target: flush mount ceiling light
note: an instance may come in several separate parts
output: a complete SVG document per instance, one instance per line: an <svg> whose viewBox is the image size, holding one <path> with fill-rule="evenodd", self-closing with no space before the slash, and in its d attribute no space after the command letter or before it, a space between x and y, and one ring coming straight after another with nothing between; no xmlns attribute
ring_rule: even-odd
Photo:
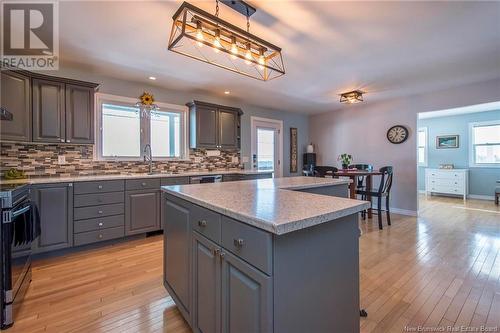
<svg viewBox="0 0 500 333"><path fill-rule="evenodd" d="M214 15L200 9L191 4L184 2L173 16L173 24L168 47L169 50L243 75L265 81L270 80L285 74L284 66L280 48L254 35L249 32L249 18L256 11L253 7L240 0L221 1L247 17L247 31L239 28L230 23L219 18L218 14L219 10L217 1Z"/></svg>
<svg viewBox="0 0 500 333"><path fill-rule="evenodd" d="M342 103L351 104L358 103L363 101L363 92L359 90L356 90L352 91L340 94L340 102Z"/></svg>

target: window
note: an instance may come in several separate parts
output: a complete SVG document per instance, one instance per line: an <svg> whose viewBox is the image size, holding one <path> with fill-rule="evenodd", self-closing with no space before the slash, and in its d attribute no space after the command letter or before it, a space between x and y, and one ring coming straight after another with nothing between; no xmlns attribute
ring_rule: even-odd
<svg viewBox="0 0 500 333"><path fill-rule="evenodd" d="M470 166L475 167L500 167L500 119L499 121L470 123Z"/></svg>
<svg viewBox="0 0 500 333"><path fill-rule="evenodd" d="M186 120L187 108L182 106L158 103L159 110L151 113L150 119L140 116L140 110L135 105L136 99L110 95L98 94L97 101L98 118L97 116L98 125L96 157L105 160L140 160L145 144L151 144L153 158L160 159L185 158L187 154Z"/></svg>
<svg viewBox="0 0 500 333"><path fill-rule="evenodd" d="M427 127L422 127L418 129L417 146L417 162L418 166L427 166L427 149L428 151L427 144L428 140L427 139L428 134Z"/></svg>

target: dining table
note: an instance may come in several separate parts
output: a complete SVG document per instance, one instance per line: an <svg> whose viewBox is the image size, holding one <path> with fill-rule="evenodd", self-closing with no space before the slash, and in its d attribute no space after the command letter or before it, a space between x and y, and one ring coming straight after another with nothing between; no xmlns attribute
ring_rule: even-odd
<svg viewBox="0 0 500 333"><path fill-rule="evenodd" d="M366 189L373 189L372 176L379 176L383 174L379 171L371 170L373 171L368 170L348 169L342 169L332 174L336 177L349 177L352 181L349 187L349 195L351 199L356 199L356 193L357 181L358 177L366 177ZM371 207L368 211L368 218L372 218L373 215ZM371 196L367 194L366 201L371 202Z"/></svg>

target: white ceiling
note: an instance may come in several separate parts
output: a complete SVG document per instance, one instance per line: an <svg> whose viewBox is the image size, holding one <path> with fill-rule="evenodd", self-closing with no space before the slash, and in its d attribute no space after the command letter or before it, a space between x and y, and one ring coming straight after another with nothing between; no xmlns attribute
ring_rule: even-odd
<svg viewBox="0 0 500 333"><path fill-rule="evenodd" d="M174 12L180 5L181 1L108 1L78 1L60 2L61 67L78 67L108 76L151 84L149 76L157 77L156 85L171 89L186 91L200 91L221 95L226 90L231 90L231 97L258 106L311 114L339 109L338 93L360 88L366 92L365 103L397 96L411 95L500 77L500 2L356 2L255 0L251 2L258 10L251 20L251 32L282 48L287 75L268 82L255 80L167 51L167 44ZM221 4L220 16L241 27L245 26L245 18ZM190 1L209 12L214 11L216 1Z"/></svg>

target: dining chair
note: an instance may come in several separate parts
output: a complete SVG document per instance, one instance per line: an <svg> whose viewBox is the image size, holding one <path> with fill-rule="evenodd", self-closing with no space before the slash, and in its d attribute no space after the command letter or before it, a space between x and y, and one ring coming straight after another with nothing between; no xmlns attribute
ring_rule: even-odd
<svg viewBox="0 0 500 333"><path fill-rule="evenodd" d="M338 173L338 168L331 166L315 166L314 169L314 176L317 177L324 177L331 174L332 178L337 171Z"/></svg>
<svg viewBox="0 0 500 333"><path fill-rule="evenodd" d="M349 169L354 169L366 171L373 171L373 165L369 164L353 164L348 166ZM361 188L364 186L364 182L366 178L365 176L360 176L356 178L358 179L357 180L356 184L357 188Z"/></svg>
<svg viewBox="0 0 500 333"><path fill-rule="evenodd" d="M379 169L379 171L381 174L380 183L378 189L369 189L365 186L357 190L356 193L361 195L365 197L369 196L377 198L377 210L379 229L383 230L382 221L382 198L385 198L386 202L386 212L388 225L391 225L389 204L390 198L390 191L392 186L393 178L393 166L386 166Z"/></svg>

